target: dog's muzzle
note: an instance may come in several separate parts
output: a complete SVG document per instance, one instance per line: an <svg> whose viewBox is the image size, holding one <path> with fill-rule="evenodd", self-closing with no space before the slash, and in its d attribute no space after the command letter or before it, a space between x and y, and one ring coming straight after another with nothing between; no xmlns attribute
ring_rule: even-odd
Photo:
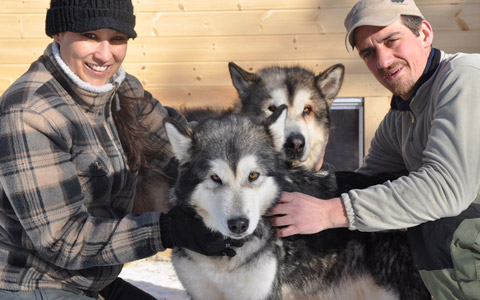
<svg viewBox="0 0 480 300"><path fill-rule="evenodd" d="M301 158L303 154L305 146L305 139L303 135L299 134L292 134L288 136L284 145L285 153L287 157L288 160L296 160Z"/></svg>
<svg viewBox="0 0 480 300"><path fill-rule="evenodd" d="M229 230L233 233L236 234L241 234L247 231L247 230L249 226L249 220L245 218L234 218L236 219L231 219L227 222Z"/></svg>

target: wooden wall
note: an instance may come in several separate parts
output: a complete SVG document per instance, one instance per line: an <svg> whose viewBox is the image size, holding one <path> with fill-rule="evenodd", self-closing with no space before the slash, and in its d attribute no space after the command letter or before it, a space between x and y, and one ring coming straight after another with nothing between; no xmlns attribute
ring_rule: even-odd
<svg viewBox="0 0 480 300"><path fill-rule="evenodd" d="M136 30L139 36L129 43L128 54L124 66L127 71L139 77L147 89L166 105L230 105L236 96L231 83L226 63L233 61L245 68L253 71L263 66L271 64L300 64L316 71L320 71L336 63L343 63L346 67L346 78L339 97L366 97L366 146L375 126L388 108L389 93L371 76L356 53L348 53L344 46L344 17L356 0L133 0L137 22ZM0 94L27 69L28 65L41 54L51 39L44 35L44 18L50 0L2 0L0 6ZM434 28L434 46L449 52L480 52L480 0L417 0L417 4Z"/></svg>

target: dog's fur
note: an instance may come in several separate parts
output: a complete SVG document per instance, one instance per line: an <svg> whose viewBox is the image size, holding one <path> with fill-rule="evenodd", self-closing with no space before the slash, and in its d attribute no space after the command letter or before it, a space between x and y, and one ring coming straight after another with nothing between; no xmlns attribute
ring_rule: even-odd
<svg viewBox="0 0 480 300"><path fill-rule="evenodd" d="M276 238L264 213L277 202L280 191L300 191L323 199L332 197L351 188L362 188L374 183L380 183L388 178L371 178L349 173L337 173L336 177L331 174L315 173L319 167L315 164L324 147L331 127L329 109L342 84L344 69L342 65L334 65L318 75L299 67L268 67L256 73L247 72L232 62L229 66L233 84L240 96L233 109L212 110L207 108L180 110L188 119L200 122L193 130L172 122L166 125L175 151L181 163L180 173L172 195L172 204L192 206L209 227L227 236L246 239L245 245L237 250L237 257L207 257L182 249L175 249L173 258L178 275L194 299L329 299L430 299L413 265L405 232L379 233L361 233L342 229L328 230L315 235L280 239ZM140 177L139 198L150 192L158 199L168 186L156 170L144 170ZM232 233L230 228L244 228L248 219L248 231ZM289 107L284 116L277 112L280 105ZM160 191L157 187L158 182L165 184ZM158 209L159 200L151 209Z"/></svg>
<svg viewBox="0 0 480 300"><path fill-rule="evenodd" d="M325 148L331 126L329 109L343 82L344 66L340 64L336 64L317 74L298 66L283 67L277 66L266 67L255 73L246 71L231 61L228 66L233 84L239 96L233 107L229 108L213 108L209 107L179 108L180 113L190 121L201 121L214 115L221 115L233 113L246 114L259 120L265 120L279 105L285 105L289 108L285 129L285 141L283 149L289 162L293 165L303 166L310 170L317 171L321 167L316 164ZM134 203L134 211L139 212L157 210L166 211L168 207L167 200L163 197L171 184L156 168L144 168L139 172L136 197Z"/></svg>
<svg viewBox="0 0 480 300"><path fill-rule="evenodd" d="M285 141L285 125L287 121L287 109L283 106L278 109L264 122L242 115L229 115L208 119L189 129L173 121L166 123L167 133L180 164L179 175L171 193L172 205L182 205L193 209L209 228L231 238L245 240L244 246L236 249L236 257L209 257L181 248L174 249L172 258L175 269L182 283L193 299L217 300L274 299L370 300L375 299L430 299L413 264L405 233L400 231L385 233L364 233L342 229L330 229L314 235L306 235L280 239L276 237L266 213L277 203L281 191L299 191L324 199L338 195L334 175L313 173L300 166L287 166L283 149Z"/></svg>
<svg viewBox="0 0 480 300"><path fill-rule="evenodd" d="M326 145L331 128L329 110L334 99L337 95L343 82L344 68L343 64L337 64L330 67L316 75L312 72L299 66L271 66L260 69L257 73L248 72L230 61L229 69L233 85L237 91L239 97L232 108L224 109L199 108L181 109L181 113L189 120L200 121L213 115L233 113L246 114L259 120L264 120L269 117L276 108L282 105L286 105L288 109L288 114L285 127L285 141L283 149L289 162L293 165L303 166L310 170L317 171L321 168L316 165Z"/></svg>

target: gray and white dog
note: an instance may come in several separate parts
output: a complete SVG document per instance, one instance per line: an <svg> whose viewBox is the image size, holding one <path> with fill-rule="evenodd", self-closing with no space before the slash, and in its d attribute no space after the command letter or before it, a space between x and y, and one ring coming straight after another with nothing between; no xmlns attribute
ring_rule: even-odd
<svg viewBox="0 0 480 300"><path fill-rule="evenodd" d="M340 229L331 229L312 235L304 235L281 239L276 237L266 213L277 203L281 191L299 191L324 199L336 196L338 192L334 177L330 174L319 175L300 166L287 166L284 149L287 119L290 114L282 104L264 121L244 115L229 114L203 120L193 127L185 127L173 121L166 121L165 126L175 154L180 163L179 174L170 195L171 205L181 205L193 210L208 228L232 239L244 239L244 245L236 249L237 255L233 257L209 257L181 248L174 248L171 258L179 278L191 297L198 300L295 299L347 300L400 299L407 300L430 299L414 267L404 232L376 233L364 233Z"/></svg>
<svg viewBox="0 0 480 300"><path fill-rule="evenodd" d="M237 250L235 258L207 257L182 249L174 249L173 260L178 276L193 299L217 300L250 299L325 299L331 300L369 299L430 299L413 264L405 232L360 233L342 229L327 230L318 234L281 239L276 238L265 213L277 203L280 191L299 191L324 199L336 196L343 191L384 182L387 178L365 178L358 174L343 173L337 174L316 173L318 167L316 163L324 148L331 128L329 109L342 84L344 72L343 65L335 65L316 75L302 67L267 67L255 73L246 71L232 62L229 67L233 84L240 96L233 109L215 110L203 108L189 109L181 112L190 120L196 120L200 123L192 128L185 128L173 122L166 124L168 134L180 164L179 174L171 195L172 205L184 205L193 209L209 228L232 238L245 239L245 245ZM143 176L150 184L145 190L152 192L159 181L151 170ZM157 200L160 193L153 192Z"/></svg>
<svg viewBox="0 0 480 300"><path fill-rule="evenodd" d="M260 120L265 120L281 105L287 105L288 111L285 127L283 152L291 165L303 166L310 170L317 171L320 167L317 163L324 150L331 127L329 112L330 107L342 85L344 73L344 65L336 64L317 74L299 66L269 66L261 69L257 72L248 72L231 61L228 66L233 84L239 95L233 107L225 109L202 107L179 108L180 113L190 121L200 121L215 115L235 113L245 114ZM162 173L161 169L151 167L140 170L134 209L137 212L156 210L166 211L168 207L167 199L163 198L171 183Z"/></svg>

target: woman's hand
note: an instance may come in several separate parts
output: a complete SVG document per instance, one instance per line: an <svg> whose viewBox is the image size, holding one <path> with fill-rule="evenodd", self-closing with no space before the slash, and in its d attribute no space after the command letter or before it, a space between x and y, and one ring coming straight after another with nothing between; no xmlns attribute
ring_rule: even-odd
<svg viewBox="0 0 480 300"><path fill-rule="evenodd" d="M272 225L277 228L277 236L284 237L296 234L313 234L329 228L348 227L348 220L343 203L341 198L334 198L327 200L320 199L304 194L296 192L291 193L283 191L279 204L270 211Z"/></svg>

